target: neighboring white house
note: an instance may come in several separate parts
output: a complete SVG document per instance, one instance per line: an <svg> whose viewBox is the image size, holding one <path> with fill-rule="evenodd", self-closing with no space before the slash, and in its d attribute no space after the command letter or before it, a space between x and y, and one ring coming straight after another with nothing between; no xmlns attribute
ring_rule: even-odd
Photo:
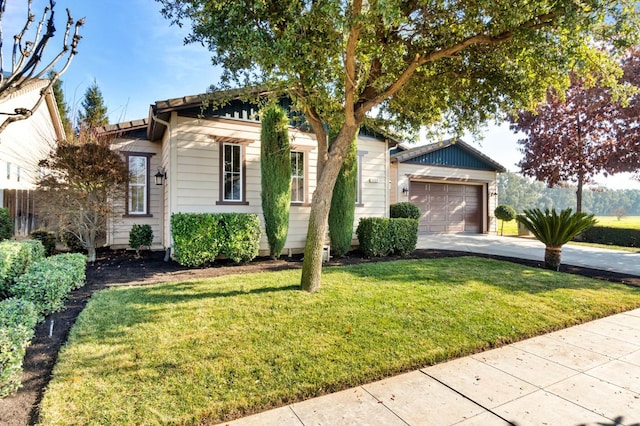
<svg viewBox="0 0 640 426"><path fill-rule="evenodd" d="M495 233L497 224L494 214L497 198L497 173L505 171L505 168L463 141L453 139L408 149L403 145L391 150L391 188L390 193L391 203L410 201L420 208L422 215L419 220L419 233L454 233L458 232L479 233Z"/></svg>
<svg viewBox="0 0 640 426"><path fill-rule="evenodd" d="M102 127L101 132L115 136L111 145L125 157L132 175L127 198L121 206L122 214L114 217L107 235L107 244L114 248L127 246L132 224L148 224L152 226L154 237L152 249L171 248L170 218L173 213L199 213L232 212L257 214L263 223L261 204L260 139L261 126L254 106L236 99L222 108L203 110L200 95L155 102L151 107L148 119ZM304 249L311 201L316 184L316 163L318 152L314 134L305 128L292 126L289 130L292 158L292 195L289 230L284 253L300 253ZM385 138L361 133L357 142L359 175L355 227L360 217L371 216L386 217L389 209L389 148ZM260 247L261 254L268 254L268 244L263 231ZM159 186L155 182L156 175L161 176Z"/></svg>
<svg viewBox="0 0 640 426"><path fill-rule="evenodd" d="M39 173L38 163L47 156L57 141L64 138L64 132L54 96L50 89L46 94L44 100L29 118L11 123L0 135L0 207L8 208L15 221L15 235L26 235L37 226L37 205L34 201L33 193ZM16 108L29 108L36 103L42 90L47 86L49 80L33 80L22 89L0 101L0 123L4 122Z"/></svg>

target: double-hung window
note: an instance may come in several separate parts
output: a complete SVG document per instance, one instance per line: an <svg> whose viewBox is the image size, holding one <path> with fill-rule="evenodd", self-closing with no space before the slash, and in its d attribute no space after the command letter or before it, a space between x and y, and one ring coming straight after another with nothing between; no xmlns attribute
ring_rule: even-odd
<svg viewBox="0 0 640 426"><path fill-rule="evenodd" d="M228 202L239 202L243 201L243 196L242 192L243 186L243 178L242 145L236 144L224 143L223 148L223 201Z"/></svg>
<svg viewBox="0 0 640 426"><path fill-rule="evenodd" d="M292 151L291 154L291 203L305 203L305 159L304 152Z"/></svg>
<svg viewBox="0 0 640 426"><path fill-rule="evenodd" d="M148 207L149 201L149 155L141 154L128 154L128 167L130 179L127 196L127 215L149 215Z"/></svg>

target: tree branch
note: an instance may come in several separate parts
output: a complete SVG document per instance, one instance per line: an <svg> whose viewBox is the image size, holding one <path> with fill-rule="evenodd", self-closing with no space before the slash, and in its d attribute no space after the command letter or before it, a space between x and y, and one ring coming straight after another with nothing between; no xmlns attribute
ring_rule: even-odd
<svg viewBox="0 0 640 426"><path fill-rule="evenodd" d="M356 80L356 53L357 43L359 39L362 25L359 21L359 16L362 10L362 0L354 0L352 7L352 13L351 15L352 25L347 42L345 54L345 123L352 126L355 122L354 109L354 103L357 89Z"/></svg>
<svg viewBox="0 0 640 426"><path fill-rule="evenodd" d="M476 34L445 48L430 52L424 55L417 53L397 80L378 93L376 96L366 99L361 96L359 106L356 111L356 115L363 115L374 107L395 94L401 89L414 74L417 69L421 66L441 59L454 57L472 45L481 44L499 44L511 40L517 31L528 29L538 29L548 25L552 24L558 14L551 12L533 18L510 30L506 31L494 36L483 33ZM370 94L369 86L363 93L367 92Z"/></svg>
<svg viewBox="0 0 640 426"><path fill-rule="evenodd" d="M13 49L12 70L11 75L5 79L2 70L2 64L0 59L0 99L5 98L22 89L31 81L41 79L62 59L66 56L64 64L60 71L54 72L47 85L41 89L39 99L29 108L24 107L17 109L15 114L9 113L1 115L11 115L0 126L0 133L11 123L29 118L37 108L41 105L44 98L58 79L68 68L73 58L77 53L77 47L81 37L79 33L80 28L84 23L84 18L74 21L69 10L67 9L67 22L61 50L49 63L39 69L44 51L55 33L54 18L54 1L50 0L50 5L46 7L33 40L25 43L25 48L22 44L22 40L34 19L34 15L31 12L31 0L28 3L28 19L21 32L15 36ZM4 11L4 1L0 6L0 19ZM43 36L41 33L46 21L46 30ZM0 51L2 46L1 29L0 31ZM74 28L73 36L70 37L72 28ZM16 55L18 51L20 54L19 59ZM23 62L28 58L27 63Z"/></svg>

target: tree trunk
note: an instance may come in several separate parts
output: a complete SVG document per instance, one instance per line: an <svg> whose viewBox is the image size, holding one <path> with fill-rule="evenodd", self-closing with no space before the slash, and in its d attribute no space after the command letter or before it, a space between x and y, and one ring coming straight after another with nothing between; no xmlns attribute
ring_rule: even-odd
<svg viewBox="0 0 640 426"><path fill-rule="evenodd" d="M576 192L576 212L578 213L582 212L583 184L584 179L582 175L578 175L578 180Z"/></svg>
<svg viewBox="0 0 640 426"><path fill-rule="evenodd" d="M328 159L322 168L322 172L319 176L316 189L313 195L304 254L301 284L301 288L311 293L318 291L320 287L321 279L323 246L325 242L328 225L328 218L334 186L341 168L346 150L353 139L359 126L349 126L345 125L331 147Z"/></svg>
<svg viewBox="0 0 640 426"><path fill-rule="evenodd" d="M547 246L545 249L545 268L553 270L558 271L561 263L561 247L557 247Z"/></svg>

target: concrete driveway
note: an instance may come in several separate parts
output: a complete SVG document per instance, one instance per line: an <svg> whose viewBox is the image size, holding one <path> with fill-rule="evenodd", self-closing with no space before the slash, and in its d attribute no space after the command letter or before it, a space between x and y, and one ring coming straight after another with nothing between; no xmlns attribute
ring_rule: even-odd
<svg viewBox="0 0 640 426"><path fill-rule="evenodd" d="M431 235L419 235L417 249L430 249L453 250L474 253L480 253L544 261L544 245L535 239L516 237L503 237L494 235L474 234L429 234ZM640 276L640 249L636 252L631 252L590 247L568 244L562 248L562 264L593 268Z"/></svg>

